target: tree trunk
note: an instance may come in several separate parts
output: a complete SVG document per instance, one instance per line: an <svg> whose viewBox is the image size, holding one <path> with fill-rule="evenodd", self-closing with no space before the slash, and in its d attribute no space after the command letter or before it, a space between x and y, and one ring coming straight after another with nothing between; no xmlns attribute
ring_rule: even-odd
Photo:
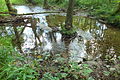
<svg viewBox="0 0 120 80"><path fill-rule="evenodd" d="M11 2L10 4L10 0L5 0L8 10L11 15L15 15L17 12L17 10L13 8Z"/></svg>
<svg viewBox="0 0 120 80"><path fill-rule="evenodd" d="M54 1L57 3L61 1L59 0Z"/></svg>
<svg viewBox="0 0 120 80"><path fill-rule="evenodd" d="M27 0L28 2L34 5L36 5L36 2L33 0Z"/></svg>
<svg viewBox="0 0 120 80"><path fill-rule="evenodd" d="M116 14L120 13L120 2L119 2L117 10L115 11L115 15Z"/></svg>
<svg viewBox="0 0 120 80"><path fill-rule="evenodd" d="M44 4L43 5L45 9L48 9L49 8L48 4L48 0L44 0Z"/></svg>
<svg viewBox="0 0 120 80"><path fill-rule="evenodd" d="M66 19L65 24L65 29L70 30L73 28L72 24L73 18L73 14L74 4L74 0L69 0L69 5L68 6Z"/></svg>
<svg viewBox="0 0 120 80"><path fill-rule="evenodd" d="M115 16L115 15L120 13L120 3L119 1L118 6L116 10L111 16Z"/></svg>

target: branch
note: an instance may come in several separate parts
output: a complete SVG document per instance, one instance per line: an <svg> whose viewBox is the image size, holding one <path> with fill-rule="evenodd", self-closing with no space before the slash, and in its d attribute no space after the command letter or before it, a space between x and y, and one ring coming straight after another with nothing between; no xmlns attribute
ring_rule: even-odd
<svg viewBox="0 0 120 80"><path fill-rule="evenodd" d="M31 13L20 14L16 14L12 12L0 12L0 14L14 14L19 16L22 15L32 15L37 14L41 14L54 13L65 13L63 12L43 12Z"/></svg>

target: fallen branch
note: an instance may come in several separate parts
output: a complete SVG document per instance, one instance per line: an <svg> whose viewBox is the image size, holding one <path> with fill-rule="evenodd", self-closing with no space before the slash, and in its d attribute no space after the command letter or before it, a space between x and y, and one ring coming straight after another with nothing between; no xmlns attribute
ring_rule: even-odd
<svg viewBox="0 0 120 80"><path fill-rule="evenodd" d="M11 16L4 18L0 18L0 23L10 23L8 22L13 23L25 22L23 21L26 19L28 20L31 19L31 17L27 17L17 16Z"/></svg>
<svg viewBox="0 0 120 80"><path fill-rule="evenodd" d="M39 12L37 13L32 13L20 14L16 14L19 15L31 15L38 14L42 14L53 13L64 13L62 12Z"/></svg>
<svg viewBox="0 0 120 80"><path fill-rule="evenodd" d="M63 12L43 12L31 13L20 14L16 14L12 12L0 12L0 14L14 14L19 16L24 15L32 15L37 14L41 14L54 13L65 13Z"/></svg>

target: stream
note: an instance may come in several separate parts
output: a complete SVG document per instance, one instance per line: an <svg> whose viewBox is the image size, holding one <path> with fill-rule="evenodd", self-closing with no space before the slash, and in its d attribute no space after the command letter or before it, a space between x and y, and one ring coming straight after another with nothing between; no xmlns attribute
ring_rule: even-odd
<svg viewBox="0 0 120 80"><path fill-rule="evenodd" d="M76 27L78 35L73 39L69 40L64 40L62 37L62 35L59 30L61 30L61 27L59 26L63 26L65 21L65 14L58 13L54 14L38 14L26 16L25 14L25 17L31 17L31 19L29 20L27 19L23 20L27 23L14 23L10 24L0 25L4 29L0 30L0 36L13 35L14 35L12 42L12 43L16 50L20 52L21 53L34 57L37 55L49 55L50 53L53 55L59 55L66 59L67 61L71 61L80 62L86 60L91 60L104 59L107 57L109 57L109 59L115 59L117 55L118 57L120 54L120 34L120 30L118 29L113 28L105 24L103 24L95 20L94 20L80 16L74 16L74 18L73 25ZM26 13L38 12L42 12L49 11L37 6L28 6L23 5L19 6L14 6L18 11L19 14Z"/></svg>

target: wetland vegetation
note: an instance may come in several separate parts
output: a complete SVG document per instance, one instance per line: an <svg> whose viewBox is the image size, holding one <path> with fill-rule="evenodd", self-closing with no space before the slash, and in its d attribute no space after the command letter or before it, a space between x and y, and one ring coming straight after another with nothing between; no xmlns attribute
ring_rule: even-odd
<svg viewBox="0 0 120 80"><path fill-rule="evenodd" d="M0 80L120 80L120 34L120 0L0 0L0 58Z"/></svg>

